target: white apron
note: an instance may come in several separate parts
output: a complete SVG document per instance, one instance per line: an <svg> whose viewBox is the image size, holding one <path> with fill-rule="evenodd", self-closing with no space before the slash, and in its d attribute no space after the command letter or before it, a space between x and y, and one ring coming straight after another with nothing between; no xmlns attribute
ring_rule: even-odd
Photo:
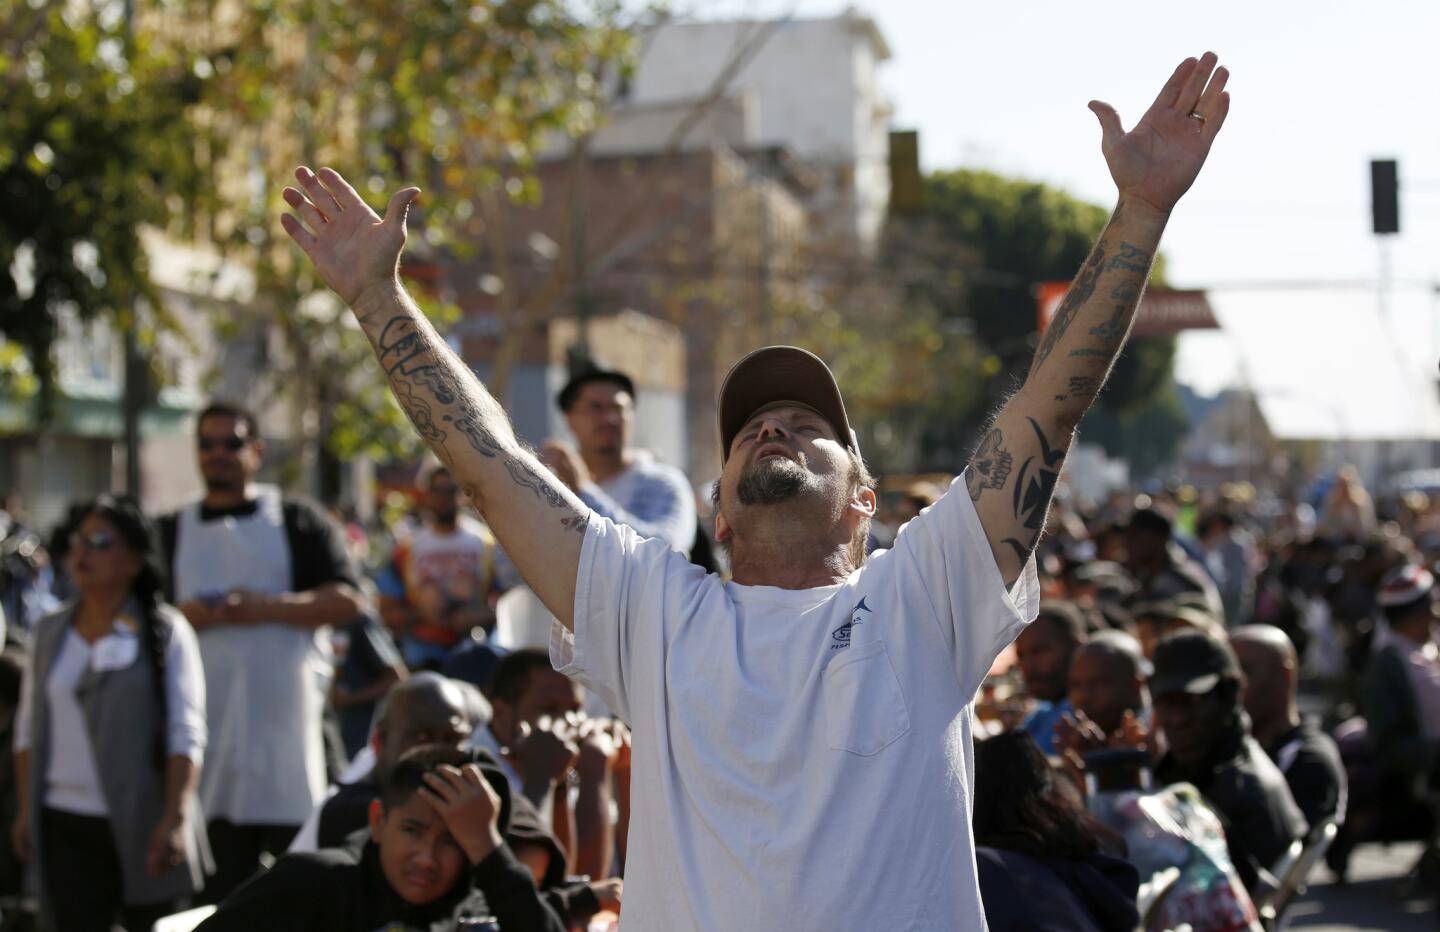
<svg viewBox="0 0 1440 932"><path fill-rule="evenodd" d="M309 629L275 623L218 626L198 634L207 688L209 740L201 776L200 797L206 817L245 824L299 825L324 795L327 779L321 724L329 666L321 645L322 629ZM175 591L178 602L241 589L270 596L290 591L292 583L291 557L278 488L261 486L256 513L201 523L199 502L179 511L175 563Z"/></svg>

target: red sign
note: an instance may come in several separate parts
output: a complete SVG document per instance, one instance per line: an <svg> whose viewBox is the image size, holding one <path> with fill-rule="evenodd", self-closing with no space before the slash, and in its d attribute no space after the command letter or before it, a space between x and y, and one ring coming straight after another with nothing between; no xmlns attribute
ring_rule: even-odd
<svg viewBox="0 0 1440 932"><path fill-rule="evenodd" d="M1131 332L1132 336L1140 337L1173 334L1184 330L1207 329L1219 329L1219 325L1204 291L1160 288L1151 286L1145 291ZM1042 334L1055 315L1069 288L1069 282L1044 282L1036 286L1038 329Z"/></svg>

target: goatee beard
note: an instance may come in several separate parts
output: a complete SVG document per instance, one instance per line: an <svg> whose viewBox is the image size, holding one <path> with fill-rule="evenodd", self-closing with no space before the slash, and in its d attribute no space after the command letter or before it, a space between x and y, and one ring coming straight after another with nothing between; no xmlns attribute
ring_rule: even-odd
<svg viewBox="0 0 1440 932"><path fill-rule="evenodd" d="M808 484L809 475L801 465L782 457L771 457L762 460L747 469L738 482L736 492L740 503L747 506L780 504L798 497Z"/></svg>

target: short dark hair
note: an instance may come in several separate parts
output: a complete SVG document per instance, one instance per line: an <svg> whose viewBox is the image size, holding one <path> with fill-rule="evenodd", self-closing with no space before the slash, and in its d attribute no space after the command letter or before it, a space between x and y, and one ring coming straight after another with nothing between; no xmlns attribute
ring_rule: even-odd
<svg viewBox="0 0 1440 932"><path fill-rule="evenodd" d="M532 647L514 650L502 658L496 666L490 689L490 699L516 705L529 688L532 672L542 669L553 669L546 649Z"/></svg>
<svg viewBox="0 0 1440 932"><path fill-rule="evenodd" d="M261 437L257 418L251 410L240 404L223 400L213 400L199 412L196 420L197 430L199 426L207 417L226 417L235 419L245 425L249 439L257 441Z"/></svg>
<svg viewBox="0 0 1440 932"><path fill-rule="evenodd" d="M1083 646L1084 650L1102 654L1121 663L1130 677L1146 677L1148 664L1144 657L1142 647L1134 636L1122 630L1108 629L1091 634Z"/></svg>
<svg viewBox="0 0 1440 932"><path fill-rule="evenodd" d="M405 753L384 778L380 798L386 812L403 805L425 785L424 776L435 771L441 766L448 765L459 769L474 761L473 754L445 745L434 744L418 746Z"/></svg>
<svg viewBox="0 0 1440 932"><path fill-rule="evenodd" d="M562 412L569 412L578 400L579 395L584 386L596 382L607 382L615 385L634 398L635 390L633 382L628 376L621 372L592 366L586 368L572 376L558 394L557 403Z"/></svg>
<svg viewBox="0 0 1440 932"><path fill-rule="evenodd" d="M1047 759L1028 733L1016 730L975 743L973 825L975 844L1018 852L1035 857L1054 857L1080 861L1099 851L1124 855L1124 842L1091 816L1071 795L1065 793Z"/></svg>
<svg viewBox="0 0 1440 932"><path fill-rule="evenodd" d="M1045 620L1052 625L1069 647L1073 647L1086 641L1087 627L1084 615L1076 604L1064 600L1044 600L1038 610L1036 621Z"/></svg>

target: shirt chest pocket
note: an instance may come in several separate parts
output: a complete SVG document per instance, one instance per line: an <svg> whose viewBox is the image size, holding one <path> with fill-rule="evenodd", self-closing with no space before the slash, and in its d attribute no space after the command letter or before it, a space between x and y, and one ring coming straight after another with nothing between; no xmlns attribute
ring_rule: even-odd
<svg viewBox="0 0 1440 932"><path fill-rule="evenodd" d="M884 644L879 641L853 645L828 666L823 676L824 704L830 748L864 756L874 756L910 731L910 721L904 695Z"/></svg>

